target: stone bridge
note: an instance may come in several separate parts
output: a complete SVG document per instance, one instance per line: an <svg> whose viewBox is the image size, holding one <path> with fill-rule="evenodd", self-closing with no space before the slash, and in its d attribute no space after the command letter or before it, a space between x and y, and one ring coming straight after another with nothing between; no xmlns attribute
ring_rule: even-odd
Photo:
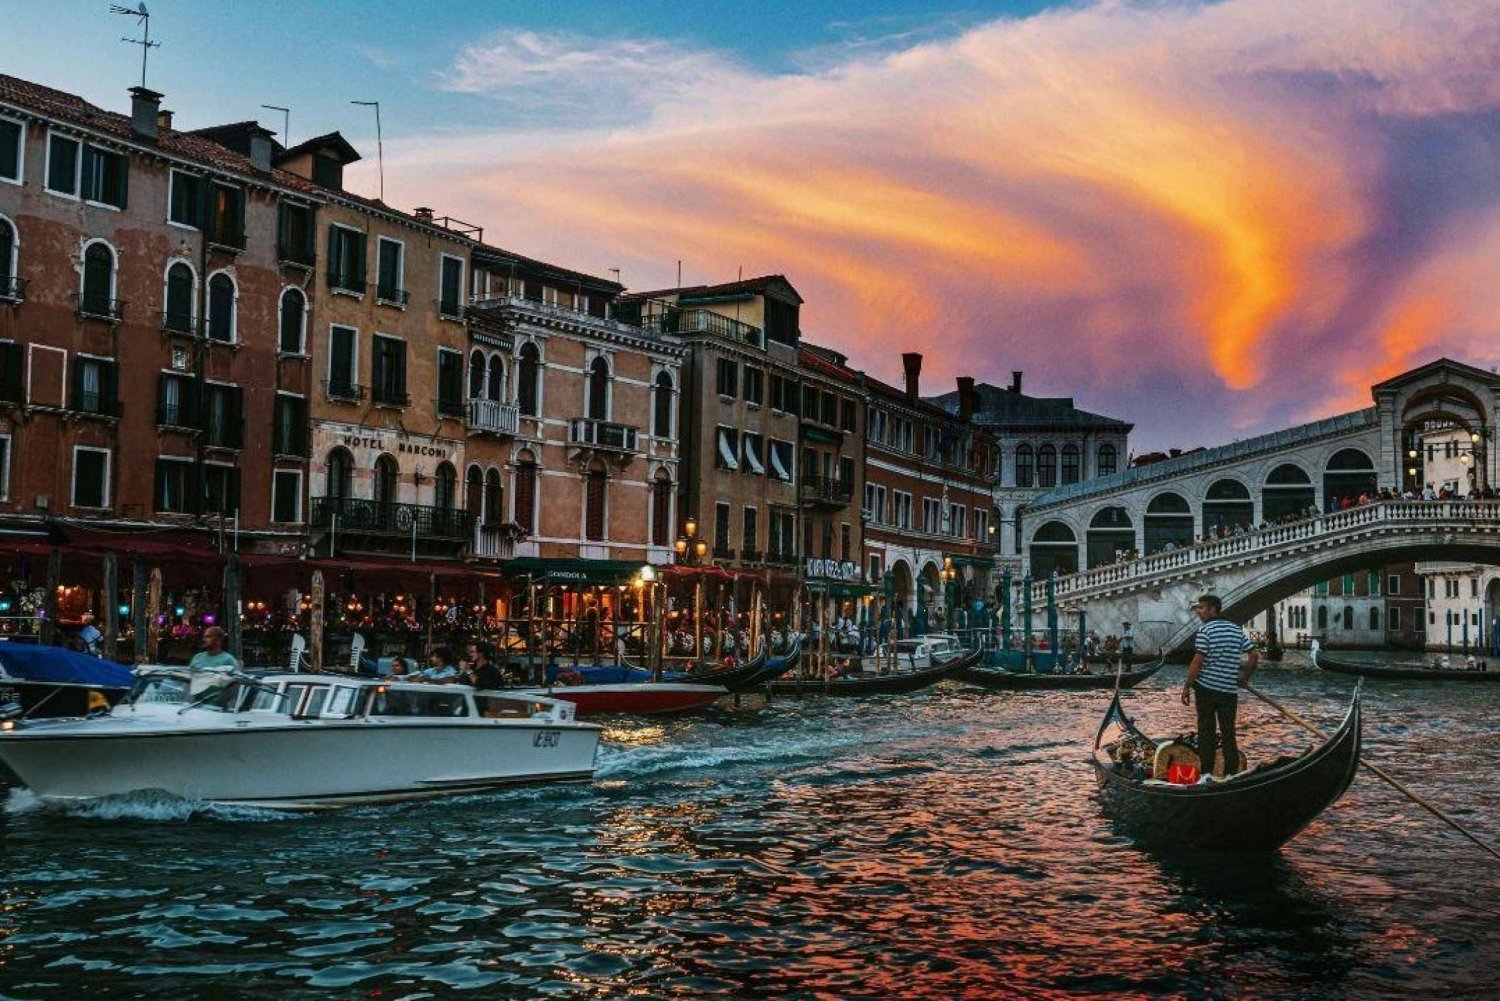
<svg viewBox="0 0 1500 1001"><path fill-rule="evenodd" d="M1198 623L1190 607L1199 594L1214 593L1222 599L1226 617L1241 622L1301 589L1348 572L1408 561L1465 561L1500 564L1500 501L1392 501L1369 504L1202 544L1182 547L1054 578L1053 585L1062 614L1083 610L1089 627L1102 635L1120 632L1124 621L1135 623L1138 650L1173 652L1190 640ZM1021 585L1013 596L1018 612L1029 598L1034 616L1039 622L1046 609L1046 583L1033 582L1029 592Z"/></svg>

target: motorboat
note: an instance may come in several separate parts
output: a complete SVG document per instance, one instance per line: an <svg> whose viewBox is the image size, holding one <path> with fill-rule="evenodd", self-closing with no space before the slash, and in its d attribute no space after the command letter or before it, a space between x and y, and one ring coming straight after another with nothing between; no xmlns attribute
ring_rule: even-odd
<svg viewBox="0 0 1500 1001"><path fill-rule="evenodd" d="M161 668L142 671L128 698L107 715L70 719L25 719L0 721L0 758L42 801L69 802L154 790L192 800L303 811L476 792L519 783L590 780L594 772L601 727L577 720L572 703L538 693L475 693L469 686L396 682L345 675L279 674L264 676Z"/></svg>
<svg viewBox="0 0 1500 1001"><path fill-rule="evenodd" d="M0 643L0 692L14 693L9 697L0 694L0 715L31 717L81 716L100 709L108 709L120 701L135 683L130 667L58 647L5 641Z"/></svg>

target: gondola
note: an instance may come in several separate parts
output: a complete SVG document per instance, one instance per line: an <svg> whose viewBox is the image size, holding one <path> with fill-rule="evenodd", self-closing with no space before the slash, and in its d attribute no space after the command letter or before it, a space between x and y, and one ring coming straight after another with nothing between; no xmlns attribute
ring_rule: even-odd
<svg viewBox="0 0 1500 1001"><path fill-rule="evenodd" d="M984 652L977 648L960 656L917 670L862 677L846 677L833 679L789 680L774 681L766 686L769 694L785 696L826 694L836 696L850 696L907 693L923 689L978 663Z"/></svg>
<svg viewBox="0 0 1500 1001"><path fill-rule="evenodd" d="M1314 665L1324 670L1339 674L1379 680L1468 681L1473 682L1500 681L1500 665L1494 670L1475 670L1451 668L1434 668L1417 665L1392 665L1358 664L1331 660L1321 655L1315 646L1311 654Z"/></svg>
<svg viewBox="0 0 1500 1001"><path fill-rule="evenodd" d="M1104 811L1122 822L1142 843L1207 850L1240 851L1272 851L1282 846L1338 799L1351 783L1358 767L1361 744L1361 691L1357 684L1347 713L1337 730L1320 746L1292 759L1276 761L1225 781L1185 785L1132 777L1130 766L1114 760L1128 741L1148 750L1158 746L1138 730L1122 709L1118 689L1099 731L1099 740L1112 722L1120 724L1126 732L1120 740L1100 748L1097 738L1093 760Z"/></svg>
<svg viewBox="0 0 1500 1001"><path fill-rule="evenodd" d="M763 670L753 679L752 687L758 688L777 680L797 668L800 661L802 646L802 637L794 636L790 650L780 656L767 658Z"/></svg>
<svg viewBox="0 0 1500 1001"><path fill-rule="evenodd" d="M764 673L768 659L767 644L763 643L761 651L754 657L730 667L704 665L693 671L683 672L680 676L683 681L695 684L724 686L730 693L747 691L758 686L758 677Z"/></svg>
<svg viewBox="0 0 1500 1001"><path fill-rule="evenodd" d="M954 675L955 680L994 690L1055 690L1108 689L1118 683L1121 688L1131 688L1155 674L1164 665L1164 659L1159 659L1117 674L1111 673L1057 674L1052 673L1009 671L1002 668L977 666L961 671Z"/></svg>

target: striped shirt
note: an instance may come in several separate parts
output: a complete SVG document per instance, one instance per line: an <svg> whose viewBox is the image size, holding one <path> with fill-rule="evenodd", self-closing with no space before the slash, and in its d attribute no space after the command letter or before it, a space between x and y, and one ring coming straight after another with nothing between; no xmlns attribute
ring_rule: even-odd
<svg viewBox="0 0 1500 1001"><path fill-rule="evenodd" d="M1196 684L1208 690L1229 694L1237 694L1242 654L1252 650L1253 646L1243 628L1223 618L1212 618L1202 624L1196 634L1195 651L1205 657Z"/></svg>

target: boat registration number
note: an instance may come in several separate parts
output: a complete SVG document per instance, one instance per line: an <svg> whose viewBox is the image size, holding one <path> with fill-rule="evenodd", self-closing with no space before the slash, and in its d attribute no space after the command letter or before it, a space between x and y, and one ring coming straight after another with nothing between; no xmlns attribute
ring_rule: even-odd
<svg viewBox="0 0 1500 1001"><path fill-rule="evenodd" d="M534 735L533 742L534 747L555 747L559 745L561 735L561 731L555 730L545 730L539 732Z"/></svg>

